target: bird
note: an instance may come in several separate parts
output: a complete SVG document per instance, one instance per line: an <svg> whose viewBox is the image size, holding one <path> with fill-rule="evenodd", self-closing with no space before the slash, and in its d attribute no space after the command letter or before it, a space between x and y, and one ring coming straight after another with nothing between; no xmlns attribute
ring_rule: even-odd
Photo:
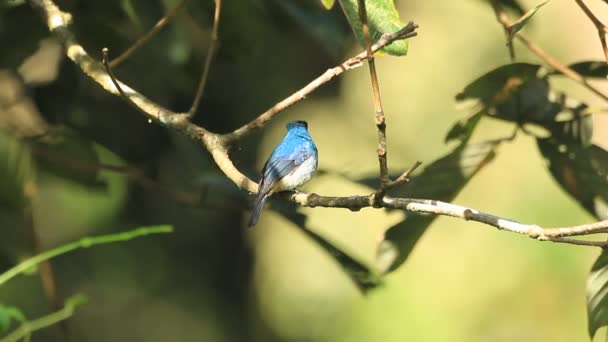
<svg viewBox="0 0 608 342"><path fill-rule="evenodd" d="M277 145L265 164L262 170L262 174L258 183L258 191L249 221L248 226L252 227L257 224L262 209L268 196L274 193L288 190L292 190L302 185L310 180L316 171L318 166L318 150L308 131L308 125L306 121L292 121L287 124L287 132L282 141Z"/></svg>

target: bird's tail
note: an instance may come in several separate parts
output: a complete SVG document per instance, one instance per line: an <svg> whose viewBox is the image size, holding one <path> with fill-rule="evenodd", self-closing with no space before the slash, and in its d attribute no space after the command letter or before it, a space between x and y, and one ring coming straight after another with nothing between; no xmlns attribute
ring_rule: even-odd
<svg viewBox="0 0 608 342"><path fill-rule="evenodd" d="M268 194L264 194L260 193L255 199L253 207L249 221L249 227L252 227L257 224L260 215L263 207L268 196Z"/></svg>

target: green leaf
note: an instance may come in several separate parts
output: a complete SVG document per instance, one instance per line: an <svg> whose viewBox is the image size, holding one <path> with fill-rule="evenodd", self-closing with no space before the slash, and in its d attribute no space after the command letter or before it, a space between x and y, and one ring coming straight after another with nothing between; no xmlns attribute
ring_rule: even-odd
<svg viewBox="0 0 608 342"><path fill-rule="evenodd" d="M469 140L475 128L479 122L484 112L478 112L465 120L461 120L456 123L450 130L447 134L445 138L445 142L447 143L453 140L459 140L462 144L466 144Z"/></svg>
<svg viewBox="0 0 608 342"><path fill-rule="evenodd" d="M0 131L0 206L6 206L7 208L15 210L22 207L26 202L25 187L28 182L34 179L34 169L30 151L28 147L17 138L12 136L4 131Z"/></svg>
<svg viewBox="0 0 608 342"><path fill-rule="evenodd" d="M540 8L550 1L547 0L532 9L527 12L516 21L512 25L508 27L509 35L507 41L507 45L511 45L513 39L516 33L522 29L523 27Z"/></svg>
<svg viewBox="0 0 608 342"><path fill-rule="evenodd" d="M401 21L398 13L395 7L393 0L366 0L366 9L372 44L380 38L384 33L393 33L399 30L405 26ZM365 38L363 34L362 25L358 11L358 0L338 0L361 47L365 48ZM408 44L406 40L397 40L379 51L396 56L403 56L407 54Z"/></svg>
<svg viewBox="0 0 608 342"><path fill-rule="evenodd" d="M98 179L98 168L95 166L100 164L99 156L94 142L86 139L78 135L74 132L66 128L56 128L43 135L31 140L31 146L33 150L37 166L43 170L86 186L97 187L102 187L106 184Z"/></svg>
<svg viewBox="0 0 608 342"><path fill-rule="evenodd" d="M592 340L598 329L604 326L608 326L608 250L604 250L593 265L591 272L587 280L586 290L588 319L588 333Z"/></svg>
<svg viewBox="0 0 608 342"><path fill-rule="evenodd" d="M447 202L453 200L456 196L474 175L493 160L499 141L490 141L479 143L459 146L447 155L426 166L422 172L416 176L408 183L392 191L398 197L430 198ZM405 220L390 228L386 233L384 240L379 247L377 257L377 267L382 273L393 271L403 264L419 239L436 216L419 215L408 212ZM375 177L358 180L362 183L371 186L377 186L377 179Z"/></svg>
<svg viewBox="0 0 608 342"><path fill-rule="evenodd" d="M569 67L584 77L593 78L600 78L604 79L608 78L608 63L601 61L586 61L584 62L580 62L569 65Z"/></svg>
<svg viewBox="0 0 608 342"><path fill-rule="evenodd" d="M577 143L563 143L551 138L546 139L536 139L540 151L548 163L549 170L553 177L563 189L567 192L584 208L591 214L600 219L608 219L608 152L596 145L582 146Z"/></svg>
<svg viewBox="0 0 608 342"><path fill-rule="evenodd" d="M342 268L349 276L361 291L365 292L380 285L382 281L380 274L373 266L368 265L362 261L358 260L352 256L334 242L329 240L320 234L307 228L306 225L306 216L296 211L297 209L296 205L290 202L282 201L271 201L272 209L286 218L296 225L303 232L310 238L318 244L339 263Z"/></svg>
<svg viewBox="0 0 608 342"><path fill-rule="evenodd" d="M325 8L325 9L329 10L332 9L335 3L335 0L321 0L321 2Z"/></svg>
<svg viewBox="0 0 608 342"><path fill-rule="evenodd" d="M514 63L501 66L483 75L465 87L463 91L456 96L456 100L476 99L480 101L487 106L499 104L503 102L516 90L531 79L535 78L541 65L524 63Z"/></svg>
<svg viewBox="0 0 608 342"><path fill-rule="evenodd" d="M4 334L10 327L12 320L17 321L22 323L27 321L25 316L19 309L15 307L7 306L0 304L0 334Z"/></svg>

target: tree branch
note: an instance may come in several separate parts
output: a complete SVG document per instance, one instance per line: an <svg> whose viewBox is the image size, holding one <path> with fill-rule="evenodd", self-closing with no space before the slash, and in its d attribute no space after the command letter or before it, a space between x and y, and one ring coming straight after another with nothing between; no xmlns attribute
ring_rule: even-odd
<svg viewBox="0 0 608 342"><path fill-rule="evenodd" d="M210 68L211 63L214 53L216 43L218 39L218 32L221 8L221 0L215 0L215 6L214 21L211 33L211 37L205 61L203 68L203 73L199 82L194 100L192 105L188 113L188 117L193 117L198 108L202 99Z"/></svg>
<svg viewBox="0 0 608 342"><path fill-rule="evenodd" d="M256 119L231 133L223 135L213 133L188 121L187 116L182 113L173 112L153 102L107 73L103 65L89 56L81 45L79 45L67 27L71 15L60 11L52 0L28 0L31 5L40 11L50 30L64 44L67 54L84 72L110 93L120 95L122 89L123 96L128 98L150 119L200 142L207 149L222 172L239 187L252 192L257 192L257 184L240 172L234 165L228 154L228 148L230 143L261 127L281 111L297 102L323 84L345 71L360 66L368 56L367 51L361 53L338 66L329 70L306 86L262 114ZM383 196L378 200L376 193L343 197L320 196L313 193L289 192L283 195L289 200L302 206L317 207L345 208L355 211L368 207L373 207L403 210L425 214L441 215L479 222L506 231L525 235L538 240L579 245L606 247L608 242L576 240L567 237L604 233L608 230L608 220L577 226L544 229L537 225L523 224L512 220L481 212L474 209L433 200ZM415 36L417 25L410 23L406 27L393 34L384 35L372 47L372 53L395 40ZM403 182L409 175L410 171L399 177L396 181ZM0 284L7 279L0 279Z"/></svg>
<svg viewBox="0 0 608 342"><path fill-rule="evenodd" d="M567 227L545 228L532 224L524 224L513 220L482 212L475 209L439 201L426 199L383 197L380 203L376 203L375 194L343 197L329 197L303 193L290 193L289 199L303 206L318 207L344 208L355 211L368 207L377 207L402 210L424 214L442 215L477 222L494 227L501 230L524 235L537 240L588 246L608 247L608 241L591 241L569 239L565 237L590 235L604 233L608 230L608 220L587 224Z"/></svg>
<svg viewBox="0 0 608 342"><path fill-rule="evenodd" d="M163 17L145 34L120 55L108 63L113 69L122 63L127 59L135 52L149 41L160 32L163 27L171 21L185 6L188 0L182 0Z"/></svg>
<svg viewBox="0 0 608 342"><path fill-rule="evenodd" d="M566 76L574 81L579 83L592 92L606 101L608 101L608 96L591 84L581 75L569 67L560 62L552 56L545 52L541 47L527 39L520 31L515 34L515 36L522 44L553 68L559 71ZM498 3L496 0L492 0L491 3L498 20L506 30L512 24L503 8Z"/></svg>
<svg viewBox="0 0 608 342"><path fill-rule="evenodd" d="M368 58L367 51L364 51L335 67L328 70L311 82L302 88L273 106L260 115L255 119L232 132L224 135L224 140L228 143L240 139L253 131L262 127L269 121L278 114L303 99L318 88L344 72L361 66L363 60ZM410 21L405 27L392 34L385 34L371 47L372 53L376 52L394 41L413 37L417 35L416 30L419 26Z"/></svg>
<svg viewBox="0 0 608 342"><path fill-rule="evenodd" d="M598 32L599 38L602 46L606 61L608 64L608 46L606 40L606 34L608 34L608 27L599 20L594 14L586 5L582 0L575 0L578 5L592 22L595 26Z"/></svg>
<svg viewBox="0 0 608 342"><path fill-rule="evenodd" d="M378 142L377 152L379 164L380 196L383 195L390 181L388 174L387 145L386 142L386 123L385 116L382 105L374 57L371 46L372 45L366 10L365 0L358 0L358 5L359 17L361 21L365 43L373 95L373 100L375 115L375 122L377 130Z"/></svg>

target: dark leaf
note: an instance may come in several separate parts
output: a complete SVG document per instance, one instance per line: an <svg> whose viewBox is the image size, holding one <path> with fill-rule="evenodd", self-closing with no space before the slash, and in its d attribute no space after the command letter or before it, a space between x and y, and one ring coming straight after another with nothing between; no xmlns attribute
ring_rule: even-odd
<svg viewBox="0 0 608 342"><path fill-rule="evenodd" d="M588 328L589 337L590 336L592 340L598 329L608 325L608 251L604 250L592 267L591 272L587 280L586 290L587 294Z"/></svg>
<svg viewBox="0 0 608 342"><path fill-rule="evenodd" d="M98 179L98 166L100 163L97 150L94 142L85 139L79 136L75 132L61 128L52 130L47 134L36 138L31 141L31 146L33 150L37 166L43 170L86 186L102 187L106 184Z"/></svg>
<svg viewBox="0 0 608 342"><path fill-rule="evenodd" d="M554 139L537 139L538 145L541 152L549 164L549 170L554 178L560 185L569 194L592 215L599 219L603 220L608 218L608 208L607 204L608 194L608 152L596 145L582 146L577 143L567 144L558 142ZM604 251L597 260L592 268L587 284L588 331L592 338L600 327L608 325L608 301L606 297L608 293L608 274L607 270L608 260L608 252Z"/></svg>
<svg viewBox="0 0 608 342"><path fill-rule="evenodd" d="M531 18L538 10L538 9L546 4L550 0L547 0L542 3L538 5L521 16L518 20L508 27L509 35L507 39L507 45L510 45L515 34L522 29Z"/></svg>
<svg viewBox="0 0 608 342"><path fill-rule="evenodd" d="M272 202L272 209L279 213L297 226L308 236L319 245L337 261L361 291L364 292L381 284L381 278L378 271L372 267L354 258L333 242L306 227L306 216L296 211L296 205L290 202L282 201Z"/></svg>
<svg viewBox="0 0 608 342"><path fill-rule="evenodd" d="M569 65L569 67L578 73L585 77L596 78L601 78L605 79L608 78L608 64L603 61L584 61L586 62L581 62Z"/></svg>
<svg viewBox="0 0 608 342"><path fill-rule="evenodd" d="M372 43L376 41L385 33L393 33L406 26L401 21L393 0L368 0L366 3L366 9L371 38ZM358 0L338 0L341 6L361 47L365 47L365 39L363 34L362 25L358 11ZM380 50L383 52L396 56L403 56L407 54L408 46L407 40L398 40Z"/></svg>
<svg viewBox="0 0 608 342"><path fill-rule="evenodd" d="M5 206L11 209L16 209L21 207L26 203L25 187L28 181L33 180L34 173L34 169L29 148L23 142L7 133L0 131L0 205Z"/></svg>
<svg viewBox="0 0 608 342"><path fill-rule="evenodd" d="M593 121L591 115L579 115L572 120L555 122L545 125L549 130L553 138L562 143L571 144L578 144L584 146L590 146L593 132Z"/></svg>
<svg viewBox="0 0 608 342"><path fill-rule="evenodd" d="M445 143L449 142L453 140L459 140L462 144L466 144L469 140L475 128L479 122L483 114L482 112L478 112L465 120L460 120L452 127L448 133L445 138Z"/></svg>
<svg viewBox="0 0 608 342"><path fill-rule="evenodd" d="M522 123L549 123L553 122L556 116L561 110L561 105L549 99L549 84L546 79L536 78L532 78L512 91L505 99L496 105L495 110L494 117L504 120Z"/></svg>
<svg viewBox="0 0 608 342"><path fill-rule="evenodd" d="M518 16L522 16L525 12L525 11L522 5L516 0L496 0L497 3L508 10L515 12ZM494 0L483 0L488 3L491 1L496 1Z"/></svg>
<svg viewBox="0 0 608 342"><path fill-rule="evenodd" d="M336 20L335 13L321 9L317 6L306 6L306 2L276 0L276 3L283 8L288 15L306 32L321 44L325 49L329 53L335 58L339 58L343 52L348 31L344 29L340 22ZM335 0L332 0L332 7Z"/></svg>
<svg viewBox="0 0 608 342"><path fill-rule="evenodd" d="M442 201L451 201L475 174L485 166L493 159L495 150L499 143L498 140L467 145L461 145L447 155L433 162L407 184L395 189L394 196L401 197L431 198ZM418 240L436 216L421 216L408 212L405 220L390 228L385 235L385 240L381 243L378 254L377 267L383 272L389 272L398 268L407 258ZM360 179L361 183L371 186L377 186L377 178Z"/></svg>
<svg viewBox="0 0 608 342"><path fill-rule="evenodd" d="M514 63L501 66L485 74L466 86L464 90L456 96L457 100L475 99L480 101L487 106L499 104L503 102L516 90L531 79L535 78L540 66L536 64L520 63Z"/></svg>
<svg viewBox="0 0 608 342"><path fill-rule="evenodd" d="M547 161L550 173L563 189L567 192L590 213L600 219L608 219L608 209L606 205L608 198L608 152L596 145L582 146L577 143L563 143L549 138L547 139L537 139L538 146L542 154Z"/></svg>

